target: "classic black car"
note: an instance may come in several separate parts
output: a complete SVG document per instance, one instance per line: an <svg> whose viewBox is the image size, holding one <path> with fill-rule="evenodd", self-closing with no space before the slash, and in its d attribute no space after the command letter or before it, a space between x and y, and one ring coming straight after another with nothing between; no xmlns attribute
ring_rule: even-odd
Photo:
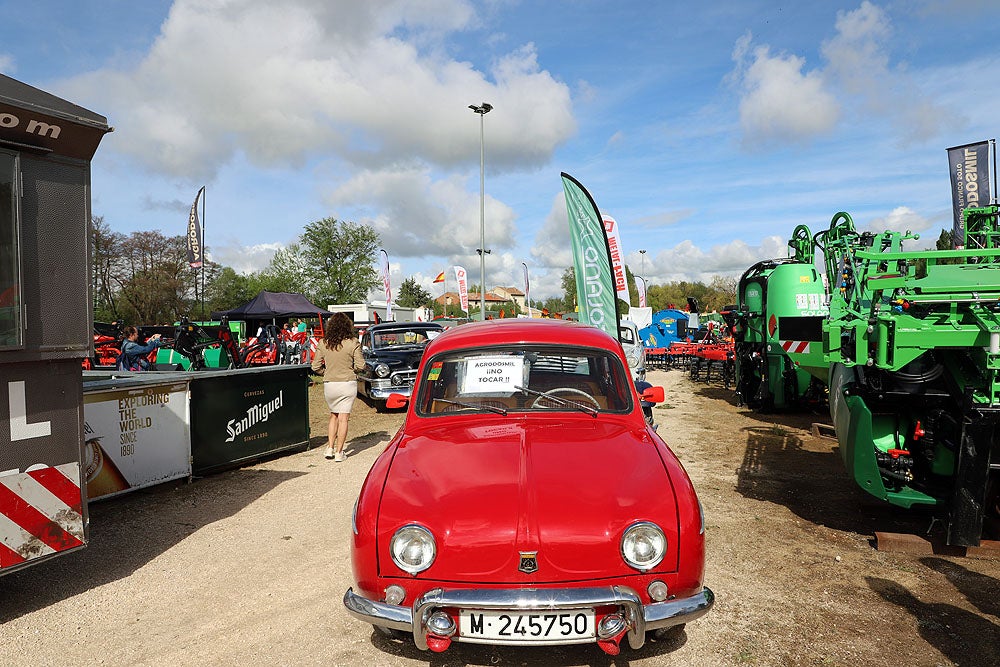
<svg viewBox="0 0 1000 667"><path fill-rule="evenodd" d="M360 394L374 400L384 401L391 392L410 396L419 363L427 343L444 330L439 324L424 322L387 322L369 326L360 339L367 367L358 377L358 390Z"/></svg>

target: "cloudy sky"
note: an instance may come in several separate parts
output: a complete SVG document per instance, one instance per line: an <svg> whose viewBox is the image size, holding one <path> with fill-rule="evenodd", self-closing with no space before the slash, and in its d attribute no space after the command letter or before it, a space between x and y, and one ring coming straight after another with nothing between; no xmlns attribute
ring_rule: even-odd
<svg viewBox="0 0 1000 667"><path fill-rule="evenodd" d="M521 262L528 265L533 299L560 293L559 277L572 262L560 171L570 173L588 188L601 210L619 220L627 263L651 283L737 274L760 259L785 256L787 239L797 224L823 229L838 210L851 213L859 227L920 231L929 245L952 222L946 147L994 138L1000 125L1000 53L993 30L1000 22L1000 4L992 0L929 0L786 2L723 0L714 3L586 0L280 0L0 0L0 71L106 116L116 130L105 138L93 162L93 211L118 232L153 229L182 235L194 194L206 185L206 242L210 258L241 271L258 270L310 222L330 216L374 225L389 256L394 286L411 276L438 295L433 276L458 263L479 283L480 207L480 117L468 105L489 102L495 109L482 118L485 149L486 284L523 287Z"/></svg>

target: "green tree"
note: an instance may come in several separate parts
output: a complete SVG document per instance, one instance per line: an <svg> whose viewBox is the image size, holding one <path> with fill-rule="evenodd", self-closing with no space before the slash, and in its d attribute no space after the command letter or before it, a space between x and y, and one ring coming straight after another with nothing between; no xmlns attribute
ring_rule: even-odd
<svg viewBox="0 0 1000 667"><path fill-rule="evenodd" d="M316 296L310 289L310 277L305 252L299 244L293 243L288 246L278 250L272 258L268 266L260 272L257 277L261 289L273 292L303 293L309 297Z"/></svg>
<svg viewBox="0 0 1000 667"><path fill-rule="evenodd" d="M953 246L954 237L953 230L947 229L942 229L935 245L935 249L940 250L951 250L955 249ZM965 259L958 257L953 258L943 258L936 261L937 264L959 264L964 263ZM926 260L918 260L918 273L925 273Z"/></svg>
<svg viewBox="0 0 1000 667"><path fill-rule="evenodd" d="M115 261L110 273L117 295L117 311L120 319L137 324L156 324L169 323L188 313L196 299L194 277L186 259L186 240L184 236L166 237L159 231L132 232L121 245L121 253Z"/></svg>
<svg viewBox="0 0 1000 667"><path fill-rule="evenodd" d="M638 307L638 292L635 283L634 274L628 265L624 264L625 277L629 300L627 303L619 299L619 311L624 315L628 313L633 303Z"/></svg>
<svg viewBox="0 0 1000 667"><path fill-rule="evenodd" d="M92 273L91 282L91 297L93 305L93 316L96 321L110 322L119 319L117 306L118 294L117 284L114 277L126 238L124 234L112 231L102 216L92 216L90 234L91 243L90 248Z"/></svg>
<svg viewBox="0 0 1000 667"><path fill-rule="evenodd" d="M703 312L721 312L728 306L735 305L738 279L734 276L727 276L715 275L710 282L702 308Z"/></svg>
<svg viewBox="0 0 1000 667"><path fill-rule="evenodd" d="M564 293L561 310L564 312L571 312L575 310L577 303L577 289L576 284L575 267L569 266L562 274L560 283Z"/></svg>
<svg viewBox="0 0 1000 667"><path fill-rule="evenodd" d="M549 297L543 301L535 303L535 307L547 311L550 316L556 313L562 313L566 311L564 299L561 297Z"/></svg>
<svg viewBox="0 0 1000 667"><path fill-rule="evenodd" d="M375 254L381 242L378 234L371 226L330 218L325 218L306 226L300 239L304 284L302 289L311 299L331 304L364 302L370 289L380 284L381 280L373 265Z"/></svg>
<svg viewBox="0 0 1000 667"><path fill-rule="evenodd" d="M206 285L207 301L209 305L208 310L213 311L226 310L240 306L254 297L262 289L259 274L240 275L230 267L221 267L215 279Z"/></svg>
<svg viewBox="0 0 1000 667"><path fill-rule="evenodd" d="M395 301L398 305L408 308L415 308L424 306L432 301L430 293L422 287L412 277L406 279L400 286Z"/></svg>

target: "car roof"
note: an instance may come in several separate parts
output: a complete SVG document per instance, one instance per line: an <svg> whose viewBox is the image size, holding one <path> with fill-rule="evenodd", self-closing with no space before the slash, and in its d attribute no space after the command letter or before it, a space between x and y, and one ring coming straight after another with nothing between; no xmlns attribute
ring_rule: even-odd
<svg viewBox="0 0 1000 667"><path fill-rule="evenodd" d="M412 330L417 329L440 330L444 328L439 324L430 322L381 322L381 323L371 325L366 328L367 332L375 332L387 330L398 329Z"/></svg>
<svg viewBox="0 0 1000 667"><path fill-rule="evenodd" d="M538 344L575 345L605 349L617 353L620 348L618 341L603 331L593 326L565 320L517 318L511 319L492 320L471 323L447 330L432 341L426 353L436 353L461 348L529 343Z"/></svg>

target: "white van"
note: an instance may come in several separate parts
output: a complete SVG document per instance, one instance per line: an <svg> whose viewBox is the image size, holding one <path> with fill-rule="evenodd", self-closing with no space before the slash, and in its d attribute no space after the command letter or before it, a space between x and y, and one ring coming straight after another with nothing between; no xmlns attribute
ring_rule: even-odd
<svg viewBox="0 0 1000 667"><path fill-rule="evenodd" d="M646 371L646 353L639 334L639 329L636 323L626 318L621 318L619 329L619 338L629 365L633 381L644 379Z"/></svg>

